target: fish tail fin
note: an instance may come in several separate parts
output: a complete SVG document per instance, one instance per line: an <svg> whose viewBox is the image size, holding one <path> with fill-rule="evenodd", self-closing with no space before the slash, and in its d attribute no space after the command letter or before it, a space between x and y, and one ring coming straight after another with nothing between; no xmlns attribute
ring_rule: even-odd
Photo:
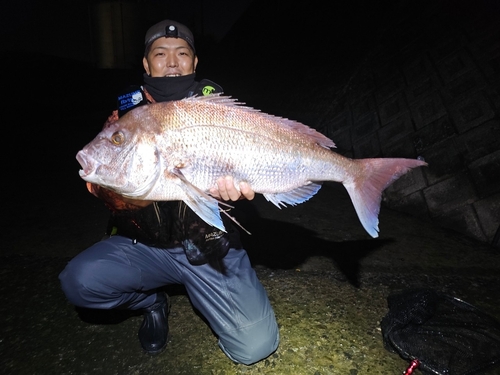
<svg viewBox="0 0 500 375"><path fill-rule="evenodd" d="M428 165L423 161L414 159L394 158L373 158L371 159L361 159L353 160L353 162L358 163L360 168L358 173L351 179L343 182L354 206L359 219L365 230L374 238L378 237L379 228L378 227L379 220L378 219L382 197L382 193L389 185L412 169L418 167Z"/></svg>

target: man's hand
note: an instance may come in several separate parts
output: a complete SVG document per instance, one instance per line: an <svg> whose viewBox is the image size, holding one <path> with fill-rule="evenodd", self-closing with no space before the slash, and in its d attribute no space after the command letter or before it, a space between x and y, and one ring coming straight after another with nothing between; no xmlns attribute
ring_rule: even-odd
<svg viewBox="0 0 500 375"><path fill-rule="evenodd" d="M232 176L227 176L224 178L219 178L217 181L218 189L214 188L210 189L210 194L216 198L221 199L227 201L236 201L242 199L246 199L251 200L255 198L255 193L250 187L248 183L244 182L240 182L239 186L240 190L236 189Z"/></svg>

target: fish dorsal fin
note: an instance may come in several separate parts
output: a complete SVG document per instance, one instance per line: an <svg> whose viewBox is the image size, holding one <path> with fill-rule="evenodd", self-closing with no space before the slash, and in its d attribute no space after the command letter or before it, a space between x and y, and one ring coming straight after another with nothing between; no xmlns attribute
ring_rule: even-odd
<svg viewBox="0 0 500 375"><path fill-rule="evenodd" d="M310 184L302 186L293 190L283 193L279 193L273 194L267 193L263 194L266 199L275 205L279 208L281 208L280 206L286 207L286 203L293 206L304 202L308 200L318 192L321 187L321 183L310 183Z"/></svg>
<svg viewBox="0 0 500 375"><path fill-rule="evenodd" d="M285 126L309 137L313 141L319 145L327 149L336 147L334 142L323 134L308 126L297 121L261 112L261 111L252 107L246 106L244 102L240 102L230 96L225 96L219 93L202 96L194 96L183 99L181 101L210 103L216 105L220 105L226 107L231 107L240 111L246 111L250 113L257 113L264 118L280 123L280 125Z"/></svg>

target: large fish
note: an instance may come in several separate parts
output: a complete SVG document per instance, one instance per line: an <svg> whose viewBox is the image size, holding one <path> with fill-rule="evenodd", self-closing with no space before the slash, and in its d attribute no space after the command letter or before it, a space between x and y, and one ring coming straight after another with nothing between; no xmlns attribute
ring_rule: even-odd
<svg viewBox="0 0 500 375"><path fill-rule="evenodd" d="M332 151L335 146L332 140L304 124L265 113L247 106L230 97L216 94L142 106L129 112L118 120L109 124L76 155L81 166L80 175L86 181L97 184L130 198L159 201L168 200L182 200L203 220L215 227L225 231L220 215L219 201L207 194L210 188L216 187L217 178L231 175L237 187L242 180L248 182L252 189L277 206L296 205L308 200L318 192L323 181L341 182L347 190L363 227L373 237L378 237L378 220L382 191L398 178L413 168L426 165L423 161L414 159L390 158L350 159Z"/></svg>

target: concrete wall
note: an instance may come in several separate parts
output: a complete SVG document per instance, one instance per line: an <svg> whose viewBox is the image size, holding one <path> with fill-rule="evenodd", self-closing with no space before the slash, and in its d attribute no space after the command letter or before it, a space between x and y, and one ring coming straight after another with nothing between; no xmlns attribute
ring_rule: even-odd
<svg viewBox="0 0 500 375"><path fill-rule="evenodd" d="M403 177L386 190L385 203L392 208L425 218L431 218L436 224L461 232L480 241L499 246L500 203L500 58L499 7L493 2L477 1L400 1L390 15L390 21L367 58L360 64L348 84L332 87L326 97L331 102L325 103L325 93L311 102L310 111L323 114L316 127L333 139L344 154L355 157L423 157L429 164L428 168L420 168Z"/></svg>

